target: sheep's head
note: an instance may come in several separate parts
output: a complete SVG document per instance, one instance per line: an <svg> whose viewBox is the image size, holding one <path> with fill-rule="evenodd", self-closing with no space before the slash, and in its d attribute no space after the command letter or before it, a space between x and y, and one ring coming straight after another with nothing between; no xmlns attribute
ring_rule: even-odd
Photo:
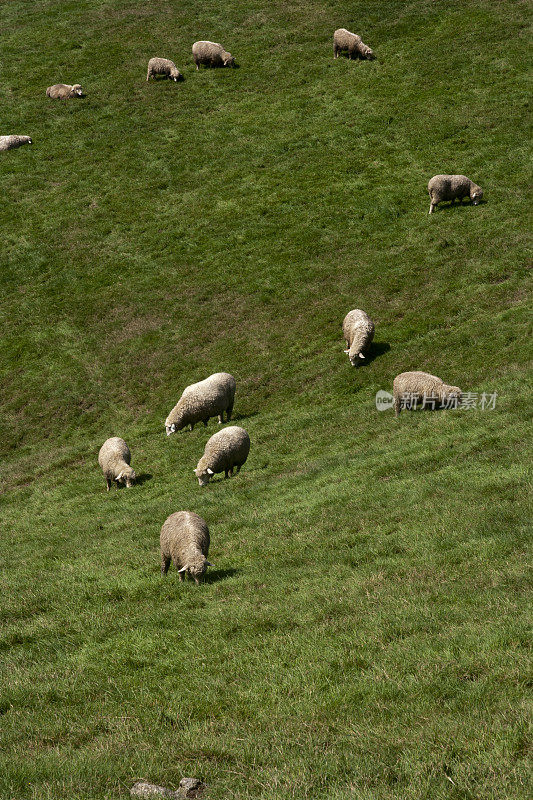
<svg viewBox="0 0 533 800"><path fill-rule="evenodd" d="M182 574L188 573L194 580L198 586L201 577L205 574L208 566L213 566L204 556L193 559L185 566L177 571Z"/></svg>
<svg viewBox="0 0 533 800"><path fill-rule="evenodd" d="M472 201L473 205L478 205L483 196L483 190L475 184L471 186L470 193L470 197Z"/></svg>
<svg viewBox="0 0 533 800"><path fill-rule="evenodd" d="M224 68L225 67L234 67L236 66L235 59L229 52L224 52L222 55Z"/></svg>
<svg viewBox="0 0 533 800"><path fill-rule="evenodd" d="M174 411L167 418L165 422L165 427L167 436L169 436L173 433L177 432L183 429L185 425L183 418L183 413L178 410L178 412Z"/></svg>
<svg viewBox="0 0 533 800"><path fill-rule="evenodd" d="M170 76L175 82L180 81L182 77L180 72L179 71L176 67L172 67L170 72Z"/></svg>
<svg viewBox="0 0 533 800"><path fill-rule="evenodd" d="M81 85L77 84L76 84L72 86L71 93L72 96L76 96L80 97L83 96L83 91Z"/></svg>
<svg viewBox="0 0 533 800"><path fill-rule="evenodd" d="M203 465L201 460L195 470L193 470L198 480L200 486L204 486L208 484L211 478L214 474L213 470L208 467Z"/></svg>
<svg viewBox="0 0 533 800"><path fill-rule="evenodd" d="M373 51L370 47L367 46L364 52L364 57L368 60L374 60L376 57Z"/></svg>
<svg viewBox="0 0 533 800"><path fill-rule="evenodd" d="M136 479L136 473L130 466L122 470L116 479L117 483L125 483L127 488L131 488Z"/></svg>
<svg viewBox="0 0 533 800"><path fill-rule="evenodd" d="M352 351L350 349L343 351L350 356L349 357L350 362L353 367L358 367L360 363L360 360L364 360L365 356L360 352L356 351Z"/></svg>
<svg viewBox="0 0 533 800"><path fill-rule="evenodd" d="M442 399L448 401L455 400L459 403L462 396L462 392L460 388L455 386L449 386L444 384L442 390Z"/></svg>

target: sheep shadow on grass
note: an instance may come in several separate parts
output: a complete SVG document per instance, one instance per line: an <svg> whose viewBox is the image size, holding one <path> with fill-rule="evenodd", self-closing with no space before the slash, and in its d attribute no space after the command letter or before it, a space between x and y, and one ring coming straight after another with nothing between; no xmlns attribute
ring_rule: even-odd
<svg viewBox="0 0 533 800"><path fill-rule="evenodd" d="M205 574L202 579L202 583L211 584L233 577L240 571L234 568L230 568L222 569L210 568Z"/></svg>
<svg viewBox="0 0 533 800"><path fill-rule="evenodd" d="M376 59L368 59L363 56L355 54L351 54L345 50L339 50L337 57L332 60L337 60L343 58L347 60L356 61L370 61Z"/></svg>
<svg viewBox="0 0 533 800"><path fill-rule="evenodd" d="M146 482L152 479L154 475L147 473L142 473L136 477L135 484L141 486Z"/></svg>
<svg viewBox="0 0 533 800"><path fill-rule="evenodd" d="M431 403L429 403L425 406L423 406L423 401L421 400L417 402L416 407L410 408L405 407L400 410L398 417L395 416L395 420L399 420L404 415L427 413L433 413L447 411L459 411L461 407L460 406L454 407L448 407L444 404L440 406L439 401L435 402L435 407L433 408Z"/></svg>
<svg viewBox="0 0 533 800"><path fill-rule="evenodd" d="M447 201L442 201L435 208L433 213L436 213L440 211L457 210L463 207L473 207L472 200L466 199L462 201L456 200L455 202ZM477 203L477 206L482 206L487 202L482 199Z"/></svg>
<svg viewBox="0 0 533 800"><path fill-rule="evenodd" d="M153 477L153 475L148 473L142 473L137 475L133 484L132 489L136 486L141 486L147 481L151 480ZM122 491L128 488L125 483L117 482L113 482L112 488L114 487L118 491Z"/></svg>
<svg viewBox="0 0 533 800"><path fill-rule="evenodd" d="M372 342L364 360L361 358L358 368L364 367L369 365L377 358L383 355L387 352L392 348L388 342Z"/></svg>
<svg viewBox="0 0 533 800"><path fill-rule="evenodd" d="M159 82L168 81L169 83L176 82L181 82L185 81L184 75L180 73L180 75L177 80L178 81L173 81L173 79L166 75L159 74L155 74L151 75L150 80L145 82L149 83L150 81L156 83Z"/></svg>

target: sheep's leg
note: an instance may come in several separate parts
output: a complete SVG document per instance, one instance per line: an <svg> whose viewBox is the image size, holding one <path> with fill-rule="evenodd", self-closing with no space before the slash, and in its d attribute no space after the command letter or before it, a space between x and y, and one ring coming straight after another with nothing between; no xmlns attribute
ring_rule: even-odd
<svg viewBox="0 0 533 800"><path fill-rule="evenodd" d="M334 45L334 59L337 59L338 57L338 50L336 45Z"/></svg>
<svg viewBox="0 0 533 800"><path fill-rule="evenodd" d="M207 427L208 423L208 419L204 419L203 421L204 427Z"/></svg>
<svg viewBox="0 0 533 800"><path fill-rule="evenodd" d="M161 573L162 575L166 575L170 566L171 561L171 557L167 557L162 554L161 557Z"/></svg>
<svg viewBox="0 0 533 800"><path fill-rule="evenodd" d="M107 492L109 492L112 484L112 481L108 478L106 478L106 482Z"/></svg>
<svg viewBox="0 0 533 800"><path fill-rule="evenodd" d="M432 214L436 206L437 205L432 202L434 201L431 201L430 207L429 214Z"/></svg>
<svg viewBox="0 0 533 800"><path fill-rule="evenodd" d="M240 465L236 465L236 470L237 474L239 473L242 465L238 464Z"/></svg>
<svg viewBox="0 0 533 800"><path fill-rule="evenodd" d="M184 573L182 573L178 571L178 577L180 582L183 582L184 578Z"/></svg>
<svg viewBox="0 0 533 800"><path fill-rule="evenodd" d="M225 468L225 478L227 479L230 473L230 468Z"/></svg>
<svg viewBox="0 0 533 800"><path fill-rule="evenodd" d="M218 424L223 424L224 420L223 419L223 412L218 415Z"/></svg>
<svg viewBox="0 0 533 800"><path fill-rule="evenodd" d="M194 423L190 423L190 431L193 431L194 427Z"/></svg>
<svg viewBox="0 0 533 800"><path fill-rule="evenodd" d="M226 411L226 420L229 421L230 421L233 410L233 404L227 408Z"/></svg>
<svg viewBox="0 0 533 800"><path fill-rule="evenodd" d="M399 397L394 397L394 401L395 417L397 418L399 415L401 407L401 402Z"/></svg>

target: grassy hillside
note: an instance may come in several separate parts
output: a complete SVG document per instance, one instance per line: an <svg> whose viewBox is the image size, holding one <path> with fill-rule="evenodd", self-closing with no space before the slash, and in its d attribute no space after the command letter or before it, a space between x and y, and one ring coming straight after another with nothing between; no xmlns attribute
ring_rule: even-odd
<svg viewBox="0 0 533 800"><path fill-rule="evenodd" d="M124 797L138 778L175 788L184 774L207 781L210 799L519 800L532 795L528 775L527 476L531 318L528 307L528 120L525 53L530 22L525 2L474 0L352 2L280 0L122 2L118 0L12 2L1 6L0 133L31 134L34 145L0 154L0 326L1 569L0 638L0 797L12 800L85 800ZM249 460L239 477L200 489L192 472L217 422L166 439L163 421L185 386L221 369L234 374L238 384L234 418L253 439ZM496 408L402 414L376 411L374 395L407 369L423 369L478 395L497 392ZM168 513L183 509L197 511L210 525L214 567L201 587L159 575L159 530ZM136 488L106 492L96 455L103 441L114 434L127 439L140 480ZM430 218L426 185L432 174L465 173L486 190L480 207L441 205ZM354 307L365 309L377 324L369 363L354 371L342 351L341 319ZM377 53L374 63L332 59L332 30L341 26L358 31ZM203 38L222 42L236 57L240 69L195 71L190 45ZM186 77L184 83L144 82L149 56L171 57ZM82 82L87 98L62 104L44 97L48 84Z"/></svg>

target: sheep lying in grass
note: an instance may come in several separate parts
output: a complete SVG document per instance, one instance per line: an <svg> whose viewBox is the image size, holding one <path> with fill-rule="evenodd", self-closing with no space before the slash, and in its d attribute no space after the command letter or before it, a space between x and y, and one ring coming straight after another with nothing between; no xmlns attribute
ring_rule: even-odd
<svg viewBox="0 0 533 800"><path fill-rule="evenodd" d="M57 84L47 88L46 93L47 96L52 99L68 99L78 97L82 97L83 93L81 85L77 84L73 85Z"/></svg>
<svg viewBox="0 0 533 800"><path fill-rule="evenodd" d="M351 32L344 28L334 31L334 58L338 58L338 52L348 51L348 58L356 58L370 60L374 59L375 56L371 48L364 44L360 36Z"/></svg>
<svg viewBox="0 0 533 800"><path fill-rule="evenodd" d="M393 381L393 392L395 416L399 415L404 397L407 403L417 403L422 400L434 402L444 403L459 402L462 394L460 387L445 384L440 378L421 371L412 371L399 374Z"/></svg>
<svg viewBox="0 0 533 800"><path fill-rule="evenodd" d="M428 182L428 190L430 198L430 205L429 214L433 213L436 206L443 200L450 201L452 205L457 198L461 204L463 197L469 197L473 205L477 205L483 197L483 190L476 184L464 175L436 175Z"/></svg>
<svg viewBox="0 0 533 800"><path fill-rule="evenodd" d="M147 80L158 75L163 75L177 82L183 78L181 74L175 65L174 62L168 59L155 57L150 59L148 63Z"/></svg>
<svg viewBox="0 0 533 800"><path fill-rule="evenodd" d="M205 447L204 454L198 463L197 467L194 471L200 486L206 485L214 474L224 471L226 478L232 475L235 466L238 474L241 467L246 461L250 448L250 439L248 434L243 428L236 426L230 426L211 436Z"/></svg>
<svg viewBox="0 0 533 800"><path fill-rule="evenodd" d="M208 566L215 566L206 560L210 543L209 529L205 521L195 513L186 511L172 513L162 526L160 537L161 557L161 572L163 576L167 574L171 561L176 568L181 582L185 574L190 575L198 585L200 577L205 573Z"/></svg>
<svg viewBox="0 0 533 800"><path fill-rule="evenodd" d="M200 65L211 67L235 67L235 58L219 44L209 41L198 41L193 44L192 48L193 58L198 71Z"/></svg>
<svg viewBox="0 0 533 800"><path fill-rule="evenodd" d="M204 380L186 387L179 401L169 414L165 422L167 436L189 425L192 431L197 422L203 421L206 427L210 417L217 416L220 424L224 421L223 416L225 411L228 422L233 410L236 386L235 378L228 373L221 372L212 375Z"/></svg>
<svg viewBox="0 0 533 800"><path fill-rule="evenodd" d="M348 348L344 352L349 355L350 362L352 366L359 366L359 360L365 358L364 354L369 348L374 336L375 326L373 322L365 312L359 309L354 309L347 314L343 322L342 328L345 341Z"/></svg>
<svg viewBox="0 0 533 800"><path fill-rule="evenodd" d="M0 151L6 151L12 149L17 148L25 144L32 144L32 140L30 136L14 135L6 135L4 136L0 136Z"/></svg>
<svg viewBox="0 0 533 800"><path fill-rule="evenodd" d="M113 480L117 483L125 483L129 489L136 478L136 474L130 465L131 459L131 453L125 441L119 437L111 437L102 446L99 452L98 461L106 479L107 491L109 491Z"/></svg>

